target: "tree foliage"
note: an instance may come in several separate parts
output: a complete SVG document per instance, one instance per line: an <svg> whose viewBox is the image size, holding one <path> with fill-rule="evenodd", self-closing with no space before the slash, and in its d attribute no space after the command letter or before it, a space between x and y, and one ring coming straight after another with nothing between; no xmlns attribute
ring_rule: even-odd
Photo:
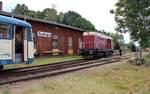
<svg viewBox="0 0 150 94"><path fill-rule="evenodd" d="M143 47L150 46L150 45L147 44L150 44L150 40L149 42L150 36L150 18L149 20L150 16L150 0L118 0L115 6L116 6L116 8L113 12L112 9L110 12L115 14L115 19L118 25L116 29L117 31L122 32L130 32L131 36L132 39L137 41L138 39L140 42L140 43Z"/></svg>
<svg viewBox="0 0 150 94"><path fill-rule="evenodd" d="M15 9L12 10L12 13L22 15L26 15L28 11L29 11L27 6L24 4L20 5L22 4L17 4L15 8Z"/></svg>
<svg viewBox="0 0 150 94"><path fill-rule="evenodd" d="M64 14L64 16L62 20L62 23L68 25L73 25L73 23L77 18L81 18L81 16L77 13L72 11L68 11L68 12Z"/></svg>
<svg viewBox="0 0 150 94"><path fill-rule="evenodd" d="M64 17L64 13L62 12L60 12L57 17L57 21L58 23L62 23L62 21Z"/></svg>
<svg viewBox="0 0 150 94"><path fill-rule="evenodd" d="M114 33L107 32L103 30L99 31L96 32L99 32L107 36L110 36L113 40L115 49L119 49L121 48L119 47L124 48L125 42L123 35L119 33L118 32Z"/></svg>
<svg viewBox="0 0 150 94"><path fill-rule="evenodd" d="M42 15L43 13L43 19L46 20L50 21L57 22L57 11L54 9L46 8L45 10L44 8Z"/></svg>
<svg viewBox="0 0 150 94"><path fill-rule="evenodd" d="M73 27L81 28L87 30L95 31L96 30L94 26L91 22L84 18L79 14L73 11L67 11L69 12L65 13L61 23L68 25L75 26Z"/></svg>
<svg viewBox="0 0 150 94"><path fill-rule="evenodd" d="M37 11L29 10L27 6L24 4L17 4L17 7L16 5L15 9L12 10L12 14L13 13L21 15L24 15L35 18L42 19L49 21L51 21L59 23L68 25L83 29L87 30L94 31L96 30L94 26L91 22L84 18L79 14L73 11L69 11L66 13L61 12L58 14L57 10L54 8L47 8L42 11Z"/></svg>
<svg viewBox="0 0 150 94"><path fill-rule="evenodd" d="M119 47L124 48L124 45L125 43L123 35L118 33L111 33L111 35L110 35L113 39L115 49L119 49L121 48Z"/></svg>

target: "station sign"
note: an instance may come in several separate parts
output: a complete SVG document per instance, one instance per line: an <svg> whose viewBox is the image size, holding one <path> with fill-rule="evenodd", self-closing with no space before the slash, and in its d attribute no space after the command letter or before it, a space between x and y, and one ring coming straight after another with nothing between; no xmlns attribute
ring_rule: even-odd
<svg viewBox="0 0 150 94"><path fill-rule="evenodd" d="M52 33L48 32L38 31L37 34L38 37L44 37L47 38L45 37L50 38L52 37Z"/></svg>

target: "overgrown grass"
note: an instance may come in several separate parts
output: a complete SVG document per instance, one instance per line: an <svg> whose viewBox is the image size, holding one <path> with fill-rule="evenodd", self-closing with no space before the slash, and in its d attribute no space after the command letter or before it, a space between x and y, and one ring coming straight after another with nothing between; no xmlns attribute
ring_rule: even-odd
<svg viewBox="0 0 150 94"><path fill-rule="evenodd" d="M34 90L34 88L33 87L33 91L37 92L41 92L41 94L82 94L149 94L150 92L150 68L147 68L139 66L122 65L118 65L120 66L112 67L107 70L97 71L87 74L83 75L79 75L67 76L62 79L59 79L49 80L45 82L43 82L39 88ZM33 94L32 89L28 89L30 90L24 91L24 94Z"/></svg>
<svg viewBox="0 0 150 94"><path fill-rule="evenodd" d="M5 69L15 68L20 67L24 67L38 65L51 63L60 62L74 60L81 59L81 57L79 56L58 56L56 57L45 57L35 58L34 62L32 63L34 64L28 64L30 65L26 64L15 64L7 65L6 64Z"/></svg>
<svg viewBox="0 0 150 94"><path fill-rule="evenodd" d="M143 58L145 59L147 63L150 63L150 55L147 55Z"/></svg>
<svg viewBox="0 0 150 94"><path fill-rule="evenodd" d="M75 74L71 75L66 75L62 77L58 77L44 80L39 83L37 83L34 85L27 85L20 89L20 94L150 94L150 66L147 66L149 67L143 65L139 66L126 64L121 64L117 65L109 66L107 67L102 69L98 69L91 71L80 73ZM13 92L10 93L13 94Z"/></svg>
<svg viewBox="0 0 150 94"><path fill-rule="evenodd" d="M10 91L7 89L3 91L2 94L10 94ZM0 94L1 94L1 93L0 92Z"/></svg>

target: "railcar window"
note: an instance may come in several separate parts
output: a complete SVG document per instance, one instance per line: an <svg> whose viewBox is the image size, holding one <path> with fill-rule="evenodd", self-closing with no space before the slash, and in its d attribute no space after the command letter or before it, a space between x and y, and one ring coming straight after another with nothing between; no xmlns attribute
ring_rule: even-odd
<svg viewBox="0 0 150 94"><path fill-rule="evenodd" d="M24 32L23 36L24 34L24 40L27 40L27 30L25 28L23 34Z"/></svg>
<svg viewBox="0 0 150 94"><path fill-rule="evenodd" d="M34 48L36 48L36 33L33 33L33 36Z"/></svg>
<svg viewBox="0 0 150 94"><path fill-rule="evenodd" d="M0 39L8 39L9 37L9 26L6 24L1 24L0 22Z"/></svg>
<svg viewBox="0 0 150 94"><path fill-rule="evenodd" d="M27 31L27 40L29 41L33 41L33 36L32 31L33 30L29 29Z"/></svg>

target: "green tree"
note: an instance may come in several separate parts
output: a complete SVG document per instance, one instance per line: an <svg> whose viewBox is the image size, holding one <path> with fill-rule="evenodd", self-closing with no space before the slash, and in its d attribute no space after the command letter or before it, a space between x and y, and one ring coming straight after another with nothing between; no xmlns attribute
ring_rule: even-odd
<svg viewBox="0 0 150 94"><path fill-rule="evenodd" d="M119 47L124 48L124 45L125 43L123 35L118 33L110 33L110 37L112 37L114 43L115 49L119 49L118 46L121 46Z"/></svg>
<svg viewBox="0 0 150 94"><path fill-rule="evenodd" d="M28 10L29 11L27 6L24 4L17 4L15 8L15 9L12 10L12 13L22 15L27 15Z"/></svg>
<svg viewBox="0 0 150 94"><path fill-rule="evenodd" d="M117 32L115 33L106 32L105 30L99 30L101 31L96 31L110 37L113 39L115 49L119 49L120 47L123 48L124 48L125 42L124 38L122 34Z"/></svg>
<svg viewBox="0 0 150 94"><path fill-rule="evenodd" d="M57 11L54 9L48 8L44 9L41 13L41 11L37 11L29 10L27 6L24 4L17 4L16 6L12 11L12 13L21 15L25 15L30 17L42 19L46 20L51 21L57 22Z"/></svg>
<svg viewBox="0 0 150 94"><path fill-rule="evenodd" d="M73 21L72 26L84 29L84 30L88 30L95 31L95 29L94 25L93 25L87 20L83 18L79 17L77 18L76 18L74 22Z"/></svg>
<svg viewBox="0 0 150 94"><path fill-rule="evenodd" d="M26 16L28 16L34 18L38 18L37 15L37 13L35 11L29 10L28 11L26 14Z"/></svg>
<svg viewBox="0 0 150 94"><path fill-rule="evenodd" d="M60 12L57 16L57 10L55 8L56 6L54 5L52 6L53 8L47 8L42 11L37 11L29 10L27 6L24 4L20 5L22 4L17 4L17 6L12 10L12 14L13 13L21 15L25 15L31 17L45 20L50 21L56 22L59 23L68 25L79 28L91 31L95 31L96 30L94 25L91 22L84 18L79 14L73 11L69 11L66 13L64 13Z"/></svg>
<svg viewBox="0 0 150 94"><path fill-rule="evenodd" d="M150 46L150 40L149 42L150 36L150 27L149 29L150 21L149 17L150 15L150 0L118 0L115 6L116 6L116 9L113 11L112 9L110 12L115 14L115 19L118 25L116 29L117 31L122 32L130 32L132 39L136 40L140 40L140 44L144 47Z"/></svg>
<svg viewBox="0 0 150 94"><path fill-rule="evenodd" d="M40 19L44 19L44 15L43 12L39 11L37 11L36 14L37 18Z"/></svg>
<svg viewBox="0 0 150 94"><path fill-rule="evenodd" d="M57 17L57 21L58 23L62 23L63 17L64 17L64 13L62 12L61 11Z"/></svg>
<svg viewBox="0 0 150 94"><path fill-rule="evenodd" d="M43 10L44 20L53 21L53 22L57 22L57 11L55 9L47 8Z"/></svg>
<svg viewBox="0 0 150 94"><path fill-rule="evenodd" d="M87 30L95 31L96 30L93 24L89 21L84 18L79 14L73 11L67 11L69 12L65 13L63 18L62 21L63 24L69 25L79 28Z"/></svg>
<svg viewBox="0 0 150 94"><path fill-rule="evenodd" d="M74 21L76 20L74 19L78 19L76 18L81 17L78 13L71 11L67 11L69 12L65 13L63 18L62 21L63 24L70 25L72 26Z"/></svg>

